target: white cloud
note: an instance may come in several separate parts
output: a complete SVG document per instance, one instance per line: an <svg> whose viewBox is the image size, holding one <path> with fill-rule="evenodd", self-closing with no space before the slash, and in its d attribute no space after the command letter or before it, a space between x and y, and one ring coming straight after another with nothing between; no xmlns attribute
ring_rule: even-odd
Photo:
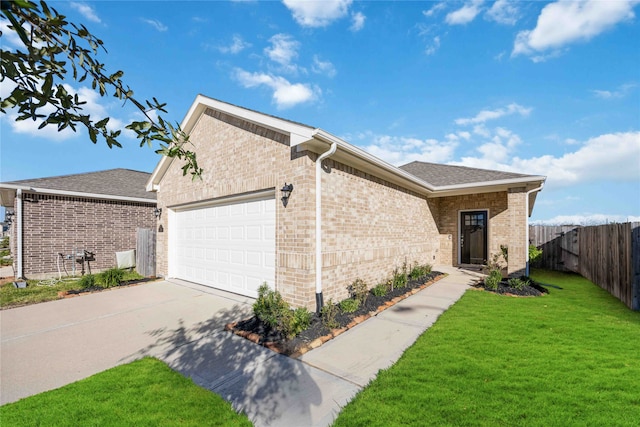
<svg viewBox="0 0 640 427"><path fill-rule="evenodd" d="M518 19L519 11L516 5L515 1L509 0L498 0L493 3L492 7L488 10L485 16L487 19L492 20L498 23L506 25L515 25Z"/></svg>
<svg viewBox="0 0 640 427"><path fill-rule="evenodd" d="M243 50L252 46L250 43L244 41L240 35L233 35L231 44L227 46L221 46L217 48L220 52L224 53L237 54Z"/></svg>
<svg viewBox="0 0 640 427"><path fill-rule="evenodd" d="M161 21L153 19L141 18L142 21L151 26L155 29L160 32L164 32L168 30L168 27L161 22Z"/></svg>
<svg viewBox="0 0 640 427"><path fill-rule="evenodd" d="M451 160L458 144L458 136L454 134L450 135L442 141L434 139L421 139L410 137L384 135L374 134L370 132L365 132L355 136L353 143L355 143L369 153L391 164L398 166L414 161L437 162L445 162Z"/></svg>
<svg viewBox="0 0 640 427"><path fill-rule="evenodd" d="M365 24L366 16L360 12L356 12L358 13L352 14L352 24L350 28L351 32L357 32L363 29Z"/></svg>
<svg viewBox="0 0 640 427"><path fill-rule="evenodd" d="M532 221L529 223L532 225L574 225L589 226L613 223L640 222L640 217L631 215L630 216L603 214L581 214L577 215L560 215L549 219Z"/></svg>
<svg viewBox="0 0 640 427"><path fill-rule="evenodd" d="M291 36L283 33L274 35L270 38L271 46L264 49L265 54L273 61L281 65L286 72L297 72L297 66L291 62L299 55L297 51L300 45L301 44Z"/></svg>
<svg viewBox="0 0 640 427"><path fill-rule="evenodd" d="M102 22L100 18L92 7L84 3L72 2L71 1L70 6L78 11L82 15L87 19L93 22L100 23Z"/></svg>
<svg viewBox="0 0 640 427"><path fill-rule="evenodd" d="M613 1L591 0L583 1L560 1L546 5L542 10L538 18L536 27L532 30L527 30L519 32L516 37L511 57L522 54L530 56L538 61L548 58L545 53L552 50L552 54L558 55L561 49L570 44L580 41L587 41L621 22L633 19L634 15L633 8L640 0L619 0Z"/></svg>
<svg viewBox="0 0 640 427"><path fill-rule="evenodd" d="M311 102L319 98L321 92L319 88L300 83L292 83L282 77L263 73L251 73L239 68L235 70L234 77L238 80L240 84L246 88L252 88L261 86L265 86L269 88L273 91L272 98L278 109L286 109L302 103Z"/></svg>
<svg viewBox="0 0 640 427"><path fill-rule="evenodd" d="M433 6L428 10L422 12L425 17L430 17L439 12L447 7L447 5L445 1L443 1L438 3Z"/></svg>
<svg viewBox="0 0 640 427"><path fill-rule="evenodd" d="M440 42L440 38L439 36L435 36L430 44L428 45L427 46L425 50L425 54L429 56L435 54L435 53L439 48L441 43Z"/></svg>
<svg viewBox="0 0 640 427"><path fill-rule="evenodd" d="M593 90L592 92L598 97L604 99L611 99L622 98L628 95L638 84L632 83L628 83L620 86L614 91L604 90Z"/></svg>
<svg viewBox="0 0 640 427"><path fill-rule="evenodd" d="M640 182L640 132L628 132L601 135L590 139L580 145L576 151L567 153L558 157L547 155L525 159L514 157L502 160L497 159L465 157L457 164L488 169L493 169L548 176L547 186L554 187L564 187L576 184L601 180L633 182Z"/></svg>
<svg viewBox="0 0 640 427"><path fill-rule="evenodd" d="M332 78L337 74L335 67L330 61L321 61L318 55L314 55L313 60L313 64L311 70L315 73L325 75Z"/></svg>
<svg viewBox="0 0 640 427"><path fill-rule="evenodd" d="M315 1L293 0L283 0L284 5L292 12L294 18L298 24L304 27L309 27L313 28L322 27L326 27L336 20L340 19L347 16L352 0L331 0Z"/></svg>
<svg viewBox="0 0 640 427"><path fill-rule="evenodd" d="M507 115L518 114L522 116L527 116L531 112L531 108L524 107L516 103L512 103L505 108L501 108L494 110L482 110L474 118L460 118L455 120L455 123L459 125L467 125L480 123L484 123L490 120L494 120Z"/></svg>
<svg viewBox="0 0 640 427"><path fill-rule="evenodd" d="M464 6L457 10L449 13L446 15L445 22L451 25L465 25L474 20L481 11L481 7L484 1L485 0L472 0L464 4Z"/></svg>

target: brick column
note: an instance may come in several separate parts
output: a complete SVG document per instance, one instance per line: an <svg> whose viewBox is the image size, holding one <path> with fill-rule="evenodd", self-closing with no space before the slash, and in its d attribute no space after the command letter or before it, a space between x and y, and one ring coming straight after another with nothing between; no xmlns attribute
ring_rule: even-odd
<svg viewBox="0 0 640 427"><path fill-rule="evenodd" d="M508 195L508 207L510 227L509 227L508 250L508 273L511 278L525 274L526 264L525 248L527 247L526 242L526 202L525 204L526 191L526 187L509 188Z"/></svg>

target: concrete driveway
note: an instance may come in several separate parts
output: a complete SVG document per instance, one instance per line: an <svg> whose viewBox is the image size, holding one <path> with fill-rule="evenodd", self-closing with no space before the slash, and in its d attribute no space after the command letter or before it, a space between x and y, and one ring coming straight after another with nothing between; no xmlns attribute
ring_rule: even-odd
<svg viewBox="0 0 640 427"><path fill-rule="evenodd" d="M297 360L279 355L223 330L224 324L251 316L252 299L184 282L162 281L24 307L0 311L0 404L12 402L28 396L57 388L147 355L157 357L179 372L230 401L238 411L244 411L256 425L329 425L342 406L359 390L356 385Z"/></svg>

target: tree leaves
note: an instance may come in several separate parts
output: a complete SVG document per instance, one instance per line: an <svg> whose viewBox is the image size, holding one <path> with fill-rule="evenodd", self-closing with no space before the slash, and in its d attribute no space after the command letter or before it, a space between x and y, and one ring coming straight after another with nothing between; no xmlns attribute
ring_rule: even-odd
<svg viewBox="0 0 640 427"><path fill-rule="evenodd" d="M65 17L42 1L38 4L25 0L1 0L1 15L9 21L8 28L18 35L23 46L14 49L9 45L2 45L9 50L0 49L2 80L9 79L16 86L8 97L0 100L0 112L6 114L8 110L17 110L16 120L32 119L40 122L39 129L53 124L60 131L68 128L75 131L78 124L86 128L91 142L95 144L101 137L109 147L121 147L120 140L121 130L109 130L109 117L93 121L89 115L82 113L85 103L75 94L70 94L62 83L70 80L68 74L79 83L89 80L92 88L103 97L110 95L123 101L123 105L129 102L147 119L133 122L124 127L135 133L141 144L152 147L154 142L161 143L157 153L184 160L183 175L190 173L194 179L201 176L203 170L198 167L195 153L187 150L188 135L182 131L179 125L173 126L158 114L166 112L164 103L160 103L156 98L141 101L134 98L134 92L122 82L124 71L107 74L104 64L100 63L97 56L100 50L106 52L102 41L90 33L85 26L67 22ZM152 110L156 116L154 120L151 115Z"/></svg>

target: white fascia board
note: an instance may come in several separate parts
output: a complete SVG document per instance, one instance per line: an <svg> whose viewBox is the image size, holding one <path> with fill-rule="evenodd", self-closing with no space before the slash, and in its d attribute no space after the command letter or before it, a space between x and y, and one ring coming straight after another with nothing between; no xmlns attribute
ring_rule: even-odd
<svg viewBox="0 0 640 427"><path fill-rule="evenodd" d="M16 190L21 189L23 192L23 197L25 196L24 192L74 197L78 197L95 199L112 200L122 201L137 202L153 204L157 203L156 200L152 199L133 197L122 196L91 193L51 189L17 185L11 184L2 184L2 190L7 189Z"/></svg>
<svg viewBox="0 0 640 427"><path fill-rule="evenodd" d="M290 146L294 147L307 141L313 138L313 128L286 120L216 100L199 94L194 101L180 125L182 130L187 134L191 132L206 109L210 108L259 125L290 136ZM163 156L154 170L146 186L146 191L157 191L158 185L174 159Z"/></svg>

